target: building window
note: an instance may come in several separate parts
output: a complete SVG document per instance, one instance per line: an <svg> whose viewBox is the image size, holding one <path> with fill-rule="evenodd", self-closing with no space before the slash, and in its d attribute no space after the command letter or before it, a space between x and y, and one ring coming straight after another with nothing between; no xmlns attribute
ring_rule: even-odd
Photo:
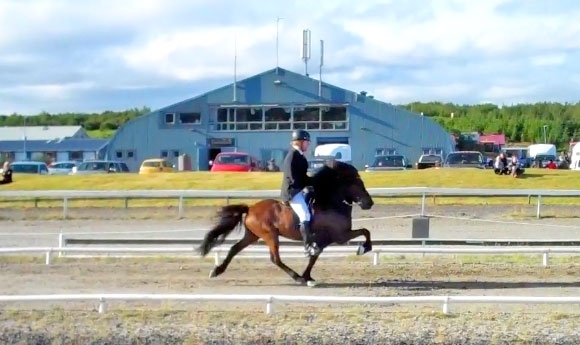
<svg viewBox="0 0 580 345"><path fill-rule="evenodd" d="M257 106L224 106L216 109L215 116L215 130L222 131L289 130L297 129L320 130L326 131L333 130L348 130L348 114L346 105L318 105L271 106L267 105Z"/></svg>
<svg viewBox="0 0 580 345"><path fill-rule="evenodd" d="M82 161L83 159L83 152L81 151L73 151L69 152L69 159L75 161Z"/></svg>
<svg viewBox="0 0 580 345"><path fill-rule="evenodd" d="M167 158L168 156L168 151L166 150L162 150L161 153L161 157L163 158Z"/></svg>
<svg viewBox="0 0 580 345"><path fill-rule="evenodd" d="M180 118L180 122L183 124L200 124L201 122L201 114L199 113L181 113L179 114Z"/></svg>
<svg viewBox="0 0 580 345"><path fill-rule="evenodd" d="M180 154L179 150L173 150L172 153L173 153L173 157L179 157L179 152Z"/></svg>
<svg viewBox="0 0 580 345"><path fill-rule="evenodd" d="M135 151L133 150L128 150L127 153L127 158L131 158L129 159L135 158Z"/></svg>
<svg viewBox="0 0 580 345"><path fill-rule="evenodd" d="M173 113L168 113L164 114L164 119L166 124L174 124L175 122L175 114Z"/></svg>
<svg viewBox="0 0 580 345"><path fill-rule="evenodd" d="M397 153L395 148L376 148L375 151L375 156L388 155L394 155Z"/></svg>
<svg viewBox="0 0 580 345"><path fill-rule="evenodd" d="M115 152L115 155L117 159L119 159L123 158L123 151L118 150L118 151Z"/></svg>

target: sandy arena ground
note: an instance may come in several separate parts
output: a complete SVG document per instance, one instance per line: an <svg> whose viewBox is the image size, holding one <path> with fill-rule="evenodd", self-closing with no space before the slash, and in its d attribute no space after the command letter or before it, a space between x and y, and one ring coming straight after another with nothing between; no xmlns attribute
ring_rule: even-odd
<svg viewBox="0 0 580 345"><path fill-rule="evenodd" d="M214 262L210 259L184 258L160 262L125 259L104 262L91 259L77 259L48 266L38 263L1 263L4 284L0 284L0 294L14 294L94 292L212 293L360 295L364 296L434 294L446 295L469 294L504 295L580 295L575 266L571 264L559 265L545 269L531 259L529 266L490 264L475 267L463 266L450 256L418 256L408 255L399 260L390 259L378 266L372 266L369 254L363 260L320 258L313 273L314 278L321 281L322 285L316 289L299 288L279 269L267 260L246 258L234 261L223 276L211 281L207 276ZM71 237L136 238L201 238L212 221L202 217L196 220L188 219L177 220L97 219L37 221L21 220L2 221L0 233L1 247L20 246L57 246L59 232ZM539 219L498 219L497 214L506 214L506 207L491 206L475 207L448 206L429 209L431 215L445 215L453 218L431 218L431 238L462 238L483 239L487 238L532 239L579 239L580 224L573 218ZM356 211L357 225L368 227L375 239L411 238L411 218L379 218L417 213L416 207L379 205L370 212ZM288 259L288 263L300 273L306 263L306 259ZM110 210L106 213L112 218L128 210ZM208 215L213 208L204 208L198 213ZM511 305L503 307L518 308L522 306ZM234 233L232 237L240 237L240 233Z"/></svg>
<svg viewBox="0 0 580 345"><path fill-rule="evenodd" d="M107 293L198 293L360 296L481 295L558 296L580 296L579 264L569 258L563 262L553 259L551 267L542 267L539 258L508 263L502 261L479 263L473 258L410 255L382 257L379 266L374 266L369 253L366 257L321 258L313 270L313 277L320 283L315 289L297 285L283 272L265 259L236 258L223 275L211 280L207 276L213 265L213 258L203 259L191 257L157 258L61 258L48 267L42 257L0 257L0 294ZM248 303L111 302L108 317L95 317L96 302L55 303L0 303L0 328L8 329L7 344L22 338L22 334L31 334L38 339L39 332L79 334L89 329L105 337L142 333L148 340L154 330L174 338L160 340L168 344L198 344L203 339L227 335L232 343L242 344L242 333L254 340L264 336L277 339L283 335L281 329L301 337L316 335L329 339L370 343L382 336L392 339L427 339L433 337L455 343L471 334L473 339L509 339L510 344L537 338L562 343L580 328L580 314L577 305L451 304L451 311L460 317L440 317L441 304L365 305L356 304L334 305L275 304L276 316L266 318L264 302ZM156 209L72 210L72 220L26 220L32 213L55 212L44 210L14 211L0 210L0 247L23 246L57 246L59 232L71 237L200 238L211 225L211 216L216 208L188 209L188 219L175 220L176 210ZM431 238L580 239L578 219L565 216L575 212L574 207L544 207L544 211L561 217L541 219L521 216L535 213L535 206L450 206L428 208L428 214L446 217L431 218ZM419 213L418 207L377 205L371 212L355 211L356 225L368 228L375 239L411 238L411 218L391 218ZM307 259L284 259L286 263L301 274ZM167 215L165 219L143 219L146 214ZM46 315L33 310L48 310L58 306ZM304 338L306 343L323 343Z"/></svg>

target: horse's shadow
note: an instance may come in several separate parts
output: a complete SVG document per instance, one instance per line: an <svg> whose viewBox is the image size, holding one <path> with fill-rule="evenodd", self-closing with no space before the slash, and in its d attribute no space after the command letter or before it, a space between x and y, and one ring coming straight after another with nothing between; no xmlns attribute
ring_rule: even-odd
<svg viewBox="0 0 580 345"><path fill-rule="evenodd" d="M510 282L490 281L434 281L412 280L408 281L394 280L383 280L375 282L368 282L364 283L360 282L346 283L327 283L318 281L315 288L330 289L337 289L346 288L353 289L386 288L414 291L453 290L481 290L504 289L524 289L547 288L580 288L580 281L568 281L536 282L514 281ZM271 284L253 284L240 284L247 287L297 287L301 284L293 283Z"/></svg>
<svg viewBox="0 0 580 345"><path fill-rule="evenodd" d="M414 291L451 290L476 290L499 289L523 289L546 288L580 288L580 281L576 281L572 282L568 281L537 282L513 281L509 282L491 281L418 281L385 280L383 281L364 283L325 283L321 282L317 284L316 288L353 288L357 289L380 288L393 288Z"/></svg>

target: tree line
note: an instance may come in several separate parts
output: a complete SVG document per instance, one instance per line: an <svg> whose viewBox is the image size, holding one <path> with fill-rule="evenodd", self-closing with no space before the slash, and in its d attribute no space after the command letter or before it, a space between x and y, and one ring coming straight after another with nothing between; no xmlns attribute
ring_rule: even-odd
<svg viewBox="0 0 580 345"><path fill-rule="evenodd" d="M575 104L568 103L542 102L530 104L519 104L507 106L500 106L492 104L462 105L438 102L416 102L398 106L430 117L439 123L451 133L458 134L462 132L504 133L510 142L544 143L544 125L547 142L553 143L560 147L566 147L568 142L580 139L580 102ZM24 116L19 114L5 115L0 115L0 126L40 126L81 125L88 131L103 130L115 130L131 119L146 114L152 111L147 107L141 107L118 112L110 111L99 113L69 113L51 114L44 112L36 115Z"/></svg>

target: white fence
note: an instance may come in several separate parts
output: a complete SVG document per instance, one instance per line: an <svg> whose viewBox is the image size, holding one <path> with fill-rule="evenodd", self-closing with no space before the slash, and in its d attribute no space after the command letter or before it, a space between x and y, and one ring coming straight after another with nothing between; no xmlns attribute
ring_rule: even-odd
<svg viewBox="0 0 580 345"><path fill-rule="evenodd" d="M373 249L371 257L374 265L378 265L380 254L483 254L487 255L494 254L542 254L542 266L549 266L549 258L551 254L576 254L580 253L580 247L507 247L485 248L440 248L418 247L384 247ZM104 253L108 254L119 253L138 253L177 254L177 253L197 255L194 251L192 247L172 248L163 247L159 248L131 248L109 247L93 247L89 248L75 247L9 247L5 248L0 248L0 255L31 253L43 253L45 256L45 263L49 266L52 262L52 256L56 253L60 255L64 253ZM327 247L324 252L333 255L339 254L344 255L354 255L358 247ZM243 252L247 254L261 254L265 257L269 258L269 248L254 248L248 247ZM228 252L229 248L223 247L213 248L215 259L215 264L220 264L220 253ZM300 257L303 257L303 248L284 248L280 247L280 253L288 253L301 254Z"/></svg>
<svg viewBox="0 0 580 345"><path fill-rule="evenodd" d="M485 303L508 304L580 304L580 297L533 297L511 296L407 296L385 297L341 296L311 296L289 295L237 295L215 294L56 294L54 295L0 295L0 302L62 302L85 301L95 301L99 303L98 313L107 313L108 301L170 301L193 302L231 302L252 303L259 302L266 303L266 314L273 314L273 303L306 303L310 305L314 303L335 304L370 304L374 305L405 304L417 304L436 303L442 305L442 313L449 314L451 303Z"/></svg>
<svg viewBox="0 0 580 345"><path fill-rule="evenodd" d="M68 217L68 201L75 199L124 199L127 207L129 199L177 199L179 217L183 216L184 199L193 199L244 199L279 198L280 190L104 190L100 191L94 190L54 190L32 191L0 191L0 199L31 199L35 200L54 199L63 200L63 218ZM421 196L421 215L425 214L426 196L477 196L500 197L537 197L537 218L541 217L541 197L580 197L580 190L513 189L487 189L453 188L411 187L403 187L401 188L368 188L370 195L377 198L386 197Z"/></svg>

